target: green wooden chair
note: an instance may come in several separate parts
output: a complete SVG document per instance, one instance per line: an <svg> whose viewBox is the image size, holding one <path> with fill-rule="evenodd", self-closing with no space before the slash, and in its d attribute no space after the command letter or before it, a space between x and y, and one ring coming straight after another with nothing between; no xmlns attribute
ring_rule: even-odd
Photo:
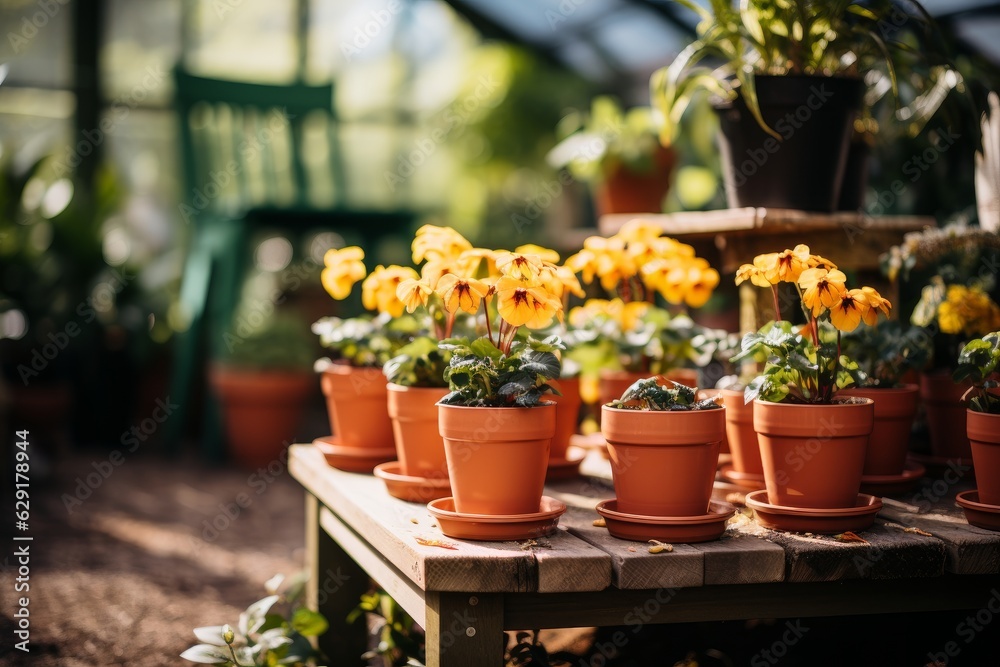
<svg viewBox="0 0 1000 667"><path fill-rule="evenodd" d="M192 228L179 301L188 327L177 336L170 396L182 406L167 425L167 447L174 451L183 433L194 388L204 382L204 363L218 357L234 314L251 256L248 242L256 229L274 229L294 238L309 230L330 229L356 241L371 253L381 236L409 229L417 215L409 210L354 210L350 205L347 175L339 148L333 85L269 85L197 77L179 67L174 71L184 185L180 216ZM218 407L207 390L203 429L205 455L218 460L223 454L221 423Z"/></svg>

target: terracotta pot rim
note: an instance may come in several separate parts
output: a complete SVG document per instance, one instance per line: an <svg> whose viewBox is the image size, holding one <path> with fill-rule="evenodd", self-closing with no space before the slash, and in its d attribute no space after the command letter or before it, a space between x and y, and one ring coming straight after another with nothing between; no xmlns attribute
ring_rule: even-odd
<svg viewBox="0 0 1000 667"><path fill-rule="evenodd" d="M854 397L863 399L864 403L858 403L854 402L848 403L831 403L827 404L821 403L795 403L773 402L760 399L755 399L752 403L758 403L765 406L779 406L782 408L796 409L811 408L837 408L841 409L848 408L854 408L874 404L873 399L862 397Z"/></svg>
<svg viewBox="0 0 1000 667"><path fill-rule="evenodd" d="M865 387L849 387L840 391L841 394L852 395L852 392L871 392L875 394L888 393L908 393L919 392L920 388L916 383L903 383L902 385L890 387L871 386Z"/></svg>
<svg viewBox="0 0 1000 667"><path fill-rule="evenodd" d="M536 408L555 407L556 403L553 401L543 401L534 406L467 406L448 404L443 404L439 402L434 405L450 409L469 410L484 410L482 409L499 410L524 409L528 410Z"/></svg>
<svg viewBox="0 0 1000 667"><path fill-rule="evenodd" d="M626 413L638 415L673 415L677 416L686 415L694 415L709 414L719 412L725 415L726 406L720 406L716 408L700 410L681 410L677 411L665 410L637 410L617 408L604 404L601 409L617 414L622 414Z"/></svg>
<svg viewBox="0 0 1000 667"><path fill-rule="evenodd" d="M415 386L404 385L397 383L387 382L387 390L399 393L414 392L419 392L424 391L429 393L432 392L439 392L444 391L447 395L451 390L447 387L437 387Z"/></svg>

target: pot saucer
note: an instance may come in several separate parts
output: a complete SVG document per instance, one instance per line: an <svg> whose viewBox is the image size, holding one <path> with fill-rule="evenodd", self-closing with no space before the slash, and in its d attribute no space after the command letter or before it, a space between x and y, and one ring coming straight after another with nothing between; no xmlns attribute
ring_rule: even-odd
<svg viewBox="0 0 1000 667"><path fill-rule="evenodd" d="M866 529L873 524L875 516L882 507L881 498L867 494L859 493L855 506L843 508L804 508L773 505L766 502L767 494L765 489L746 494L746 505L754 510L757 522L765 528L795 532L808 532L822 534L836 534L848 531L858 531Z"/></svg>
<svg viewBox="0 0 1000 667"><path fill-rule="evenodd" d="M861 479L861 489L863 493L879 496L890 496L904 493L912 489L926 473L925 466L911 459L907 459L902 473L898 475L863 475Z"/></svg>
<svg viewBox="0 0 1000 667"><path fill-rule="evenodd" d="M391 461L376 465L373 471L374 476L384 481L388 492L392 496L406 501L424 504L437 499L451 496L450 480L446 478L430 478L406 475L401 473L401 463L397 461Z"/></svg>
<svg viewBox="0 0 1000 667"><path fill-rule="evenodd" d="M725 530L726 522L735 512L735 507L727 502L711 500L708 513L704 515L673 517L640 515L618 512L616 498L599 502L595 509L604 519L609 532L614 537L627 540L640 541L657 540L681 543L697 543L718 539Z"/></svg>
<svg viewBox="0 0 1000 667"><path fill-rule="evenodd" d="M583 456L579 456L575 458L550 458L547 467L546 478L546 482L550 482L576 478L579 476L579 469L582 462L586 456L586 452Z"/></svg>
<svg viewBox="0 0 1000 667"><path fill-rule="evenodd" d="M968 524L994 531L1000 531L1000 506L987 504L979 502L979 490L967 490L956 495L956 502L963 508Z"/></svg>
<svg viewBox="0 0 1000 667"><path fill-rule="evenodd" d="M442 533L447 536L460 539L487 541L505 541L530 539L544 536L553 532L558 524L559 518L568 508L563 502L547 496L543 496L537 513L509 515L491 515L458 513L454 510L454 498L449 496L432 501L427 504L428 511L437 519Z"/></svg>
<svg viewBox="0 0 1000 667"><path fill-rule="evenodd" d="M384 462L396 460L396 448L376 448L354 447L342 445L337 437L331 435L315 439L313 443L324 456L328 465L337 469L344 471L370 474L375 466Z"/></svg>
<svg viewBox="0 0 1000 667"><path fill-rule="evenodd" d="M747 490L754 491L766 488L763 474L758 474L739 471L735 470L732 465L725 465L720 468L719 472L722 478L726 481Z"/></svg>

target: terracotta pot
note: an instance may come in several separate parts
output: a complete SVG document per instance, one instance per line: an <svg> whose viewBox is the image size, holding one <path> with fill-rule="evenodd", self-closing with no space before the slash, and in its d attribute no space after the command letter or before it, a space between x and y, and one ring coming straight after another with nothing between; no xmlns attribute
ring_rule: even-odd
<svg viewBox="0 0 1000 667"><path fill-rule="evenodd" d="M296 429L302 417L305 402L316 385L312 372L253 371L218 366L210 369L209 380L220 401L230 457L240 466L253 469L264 467L281 458L288 445L295 441Z"/></svg>
<svg viewBox="0 0 1000 667"><path fill-rule="evenodd" d="M673 150L658 146L654 156L652 169L646 173L634 172L621 165L607 176L596 188L595 196L599 214L632 213L660 213L663 209L663 201L670 187L671 176L676 160L676 154Z"/></svg>
<svg viewBox="0 0 1000 667"><path fill-rule="evenodd" d="M893 476L903 474L919 395L918 385L904 385L898 388L854 388L841 391L840 395L867 398L874 400L874 424L869 443L863 474L874 476Z"/></svg>
<svg viewBox="0 0 1000 667"><path fill-rule="evenodd" d="M954 383L949 371L938 371L931 373L922 373L920 377L920 398L925 407L931 449L934 456L950 459L963 459L967 462L971 461L971 449L966 432L966 419L967 407L962 401L962 397L971 386L971 383Z"/></svg>
<svg viewBox="0 0 1000 667"><path fill-rule="evenodd" d="M624 513L651 516L693 516L706 514L709 506L721 442L725 429L725 409L681 412L622 410L603 406L602 433L607 441L619 511Z"/></svg>
<svg viewBox="0 0 1000 667"><path fill-rule="evenodd" d="M565 459L570 438L577 432L580 410L582 403L579 378L563 378L549 383L556 387L562 395L547 395L545 400L550 400L556 403L556 416L555 433L552 439L550 450L550 460Z"/></svg>
<svg viewBox="0 0 1000 667"><path fill-rule="evenodd" d="M697 394L697 400L701 400L718 397L722 395L722 390L713 388L708 389L700 389ZM728 433L726 429L723 434L723 439L720 446L720 454L730 454L731 451L728 440ZM720 461L720 465L722 465L722 461Z"/></svg>
<svg viewBox="0 0 1000 667"><path fill-rule="evenodd" d="M392 383L387 383L387 408L393 431L400 471L404 475L434 479L447 478L447 468L442 437L439 432L437 402L450 391L446 388L409 387Z"/></svg>
<svg viewBox="0 0 1000 667"><path fill-rule="evenodd" d="M469 514L508 515L538 513L540 505L549 454L550 443L555 431L556 405L551 402L531 408L497 408L438 405L439 431L443 439L456 512Z"/></svg>
<svg viewBox="0 0 1000 667"><path fill-rule="evenodd" d="M391 448L394 442L392 428L387 409L387 381L381 370L376 368L357 368L340 364L330 364L321 377L321 387L326 398L332 432L342 446L357 448Z"/></svg>
<svg viewBox="0 0 1000 667"><path fill-rule="evenodd" d="M748 404L744 403L744 392L733 390L721 390L726 409L726 427L732 461L733 469L738 472L762 476L763 472L757 435L753 422L753 403Z"/></svg>
<svg viewBox="0 0 1000 667"><path fill-rule="evenodd" d="M868 439L874 420L874 402L865 398L863 403L845 403L829 405L809 405L774 403L758 400L754 401L754 424L757 434L769 504L792 507L831 509L853 507L857 501L866 456Z"/></svg>
<svg viewBox="0 0 1000 667"><path fill-rule="evenodd" d="M977 412L969 410L967 416L967 431L971 444L971 450L979 494L979 502L989 505L1000 506L1000 415Z"/></svg>

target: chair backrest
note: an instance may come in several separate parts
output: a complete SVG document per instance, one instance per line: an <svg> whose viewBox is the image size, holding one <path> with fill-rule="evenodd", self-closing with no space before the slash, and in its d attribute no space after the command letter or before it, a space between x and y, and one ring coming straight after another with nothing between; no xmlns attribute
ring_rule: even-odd
<svg viewBox="0 0 1000 667"><path fill-rule="evenodd" d="M234 216L254 207L285 208L327 208L344 199L344 171L340 162L334 111L334 87L332 83L320 85L273 85L222 80L196 76L179 67L175 69L176 95L183 158L185 219L205 211L219 211Z"/></svg>

